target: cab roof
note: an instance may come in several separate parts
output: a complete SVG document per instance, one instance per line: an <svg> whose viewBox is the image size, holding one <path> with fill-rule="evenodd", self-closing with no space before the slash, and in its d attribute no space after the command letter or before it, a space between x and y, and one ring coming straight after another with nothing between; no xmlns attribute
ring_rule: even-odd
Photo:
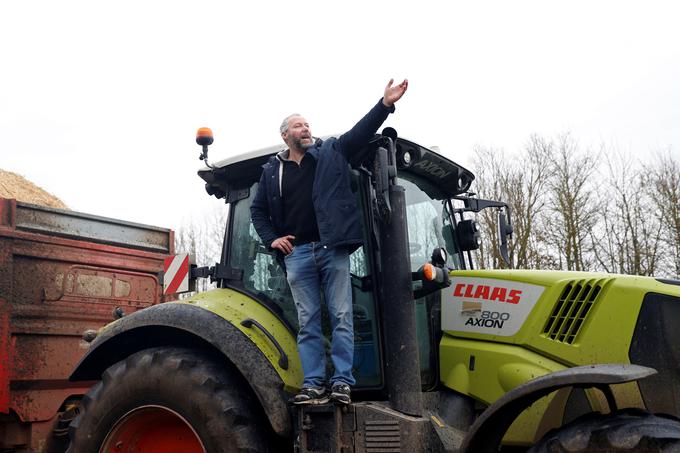
<svg viewBox="0 0 680 453"><path fill-rule="evenodd" d="M431 197L438 199L449 198L466 192L475 178L473 173L433 150L425 147L403 138L399 137L396 143L398 156L408 151L413 159L410 166L398 170L399 176L414 182ZM212 168L206 167L199 170L198 174L206 183L206 190L210 194L222 199L229 191L244 189L259 181L263 166L270 157L287 148L282 144L264 148L233 156L212 164Z"/></svg>

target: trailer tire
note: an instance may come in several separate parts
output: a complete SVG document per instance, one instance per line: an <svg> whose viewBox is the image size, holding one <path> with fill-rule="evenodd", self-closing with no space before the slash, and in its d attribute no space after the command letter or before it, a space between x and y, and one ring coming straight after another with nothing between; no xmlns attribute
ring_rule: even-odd
<svg viewBox="0 0 680 453"><path fill-rule="evenodd" d="M124 453L135 451L174 453L179 452L233 453L268 451L267 440L272 436L268 424L260 410L258 401L244 385L243 379L230 371L226 363L221 364L207 353L190 349L171 347L159 347L140 351L108 368L104 373L101 381L94 386L83 399L79 415L69 427L71 442L67 453L99 452L104 453Z"/></svg>
<svg viewBox="0 0 680 453"><path fill-rule="evenodd" d="M576 419L568 424L550 431L528 451L529 453L566 452L572 453L589 452L680 452L680 419L673 416L662 414L653 414L637 409L626 409L610 414L590 413Z"/></svg>

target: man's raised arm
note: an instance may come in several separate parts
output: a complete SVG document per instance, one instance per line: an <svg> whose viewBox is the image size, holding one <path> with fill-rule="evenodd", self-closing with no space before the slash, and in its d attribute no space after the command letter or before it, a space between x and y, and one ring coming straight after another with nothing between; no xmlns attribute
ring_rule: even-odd
<svg viewBox="0 0 680 453"><path fill-rule="evenodd" d="M408 80L405 79L403 82L397 85L393 85L394 80L390 79L384 91L384 95L380 102L373 107L352 129L341 136L338 140L341 152L347 157L352 153L357 151L363 147L374 135L390 113L394 112L394 105L404 94L408 87Z"/></svg>

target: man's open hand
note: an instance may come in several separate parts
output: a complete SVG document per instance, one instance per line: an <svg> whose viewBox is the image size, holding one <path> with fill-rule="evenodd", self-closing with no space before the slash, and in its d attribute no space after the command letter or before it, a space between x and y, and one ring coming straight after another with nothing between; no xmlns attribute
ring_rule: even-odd
<svg viewBox="0 0 680 453"><path fill-rule="evenodd" d="M280 251L285 255L287 255L291 253L293 249L293 245L290 241L295 239L295 237L291 235L287 235L276 239L271 243L271 248L276 249Z"/></svg>
<svg viewBox="0 0 680 453"><path fill-rule="evenodd" d="M406 79L401 83L397 85L393 86L394 79L390 79L385 89L383 99L383 104L388 107L392 107L403 95L406 91L408 87L408 80Z"/></svg>

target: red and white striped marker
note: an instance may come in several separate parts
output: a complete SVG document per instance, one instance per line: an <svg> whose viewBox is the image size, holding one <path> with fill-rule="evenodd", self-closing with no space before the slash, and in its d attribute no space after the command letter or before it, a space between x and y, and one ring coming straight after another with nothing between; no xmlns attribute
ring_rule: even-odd
<svg viewBox="0 0 680 453"><path fill-rule="evenodd" d="M189 291L189 254L182 254L167 257L164 261L164 279L163 277L164 294L171 294Z"/></svg>

